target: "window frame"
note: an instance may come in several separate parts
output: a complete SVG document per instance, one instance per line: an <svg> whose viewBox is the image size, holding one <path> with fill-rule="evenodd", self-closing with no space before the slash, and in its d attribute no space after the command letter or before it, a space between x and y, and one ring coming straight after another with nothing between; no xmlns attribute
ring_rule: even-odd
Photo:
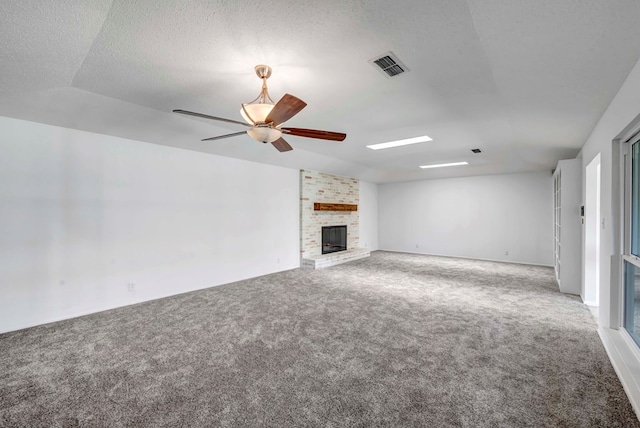
<svg viewBox="0 0 640 428"><path fill-rule="evenodd" d="M619 201L617 205L620 210L620 224L619 233L614 235L619 237L618 243L614 242L614 249L618 248L618 262L613 265L612 279L617 276L616 280L611 282L617 286L612 289L612 297L617 294L617 305L612 305L611 321L611 328L623 330L629 340L635 345L636 349L640 349L640 336L626 329L626 299L627 295L625 261L640 271L640 256L632 253L633 232L632 227L633 201L633 174L632 151L634 144L640 144L640 124L637 117L628 128L634 125L631 129L624 133L622 138L614 140L614 154L617 148L619 162L618 189ZM614 178L613 189L616 195L616 183ZM638 213L640 218L640 209Z"/></svg>

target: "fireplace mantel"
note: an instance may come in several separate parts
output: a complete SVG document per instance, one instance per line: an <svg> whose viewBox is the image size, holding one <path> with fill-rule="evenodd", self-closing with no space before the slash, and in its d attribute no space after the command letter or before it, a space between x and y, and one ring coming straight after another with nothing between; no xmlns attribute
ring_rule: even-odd
<svg viewBox="0 0 640 428"><path fill-rule="evenodd" d="M314 211L357 211L358 204L331 203L326 203L314 202Z"/></svg>

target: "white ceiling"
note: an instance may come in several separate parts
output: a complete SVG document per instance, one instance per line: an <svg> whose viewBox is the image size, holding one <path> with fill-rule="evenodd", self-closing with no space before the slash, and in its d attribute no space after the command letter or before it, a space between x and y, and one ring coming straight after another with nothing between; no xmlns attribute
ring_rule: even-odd
<svg viewBox="0 0 640 428"><path fill-rule="evenodd" d="M640 56L640 3L636 0L467 0L356 1L158 0L23 0L0 3L0 115L295 168L308 168L382 182L527 171L551 170L559 159L574 157ZM211 142L199 142L203 138L243 130L240 126L174 115L170 110L178 108L239 120L239 105L254 98L261 87L252 67L263 62L274 68L268 87L274 100L289 92L309 104L285 125L348 133L347 139L340 143L287 136L295 151L281 153L246 136ZM392 50L411 71L393 78L384 77L368 60ZM373 152L364 145L425 134L433 137L433 142ZM417 165L466 160L470 166L422 170ZM477 146L484 151L477 156L470 152Z"/></svg>

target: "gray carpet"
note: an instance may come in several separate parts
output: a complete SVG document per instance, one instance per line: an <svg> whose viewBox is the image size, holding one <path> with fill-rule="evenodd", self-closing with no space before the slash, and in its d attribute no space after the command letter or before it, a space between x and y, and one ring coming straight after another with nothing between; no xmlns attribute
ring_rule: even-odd
<svg viewBox="0 0 640 428"><path fill-rule="evenodd" d="M10 427L65 426L197 426L458 427L640 427L596 333L596 325L587 308L577 298L558 293L551 268L374 251L371 258L319 271L294 270L7 334L0 335L0 425Z"/></svg>

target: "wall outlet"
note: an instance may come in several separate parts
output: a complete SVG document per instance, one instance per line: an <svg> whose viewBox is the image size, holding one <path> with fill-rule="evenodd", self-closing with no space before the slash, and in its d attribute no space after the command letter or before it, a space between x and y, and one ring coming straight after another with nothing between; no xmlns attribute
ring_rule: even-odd
<svg viewBox="0 0 640 428"><path fill-rule="evenodd" d="M416 244L416 248L419 248L419 246L420 245Z"/></svg>
<svg viewBox="0 0 640 428"><path fill-rule="evenodd" d="M280 258L277 258L277 264L280 264Z"/></svg>
<svg viewBox="0 0 640 428"><path fill-rule="evenodd" d="M128 290L130 292L135 292L135 283L131 282L127 284Z"/></svg>
<svg viewBox="0 0 640 428"><path fill-rule="evenodd" d="M508 256L509 254L509 250L505 250L504 253L505 256Z"/></svg>
<svg viewBox="0 0 640 428"><path fill-rule="evenodd" d="M65 280L60 280L59 283L60 286L64 286L65 284Z"/></svg>

